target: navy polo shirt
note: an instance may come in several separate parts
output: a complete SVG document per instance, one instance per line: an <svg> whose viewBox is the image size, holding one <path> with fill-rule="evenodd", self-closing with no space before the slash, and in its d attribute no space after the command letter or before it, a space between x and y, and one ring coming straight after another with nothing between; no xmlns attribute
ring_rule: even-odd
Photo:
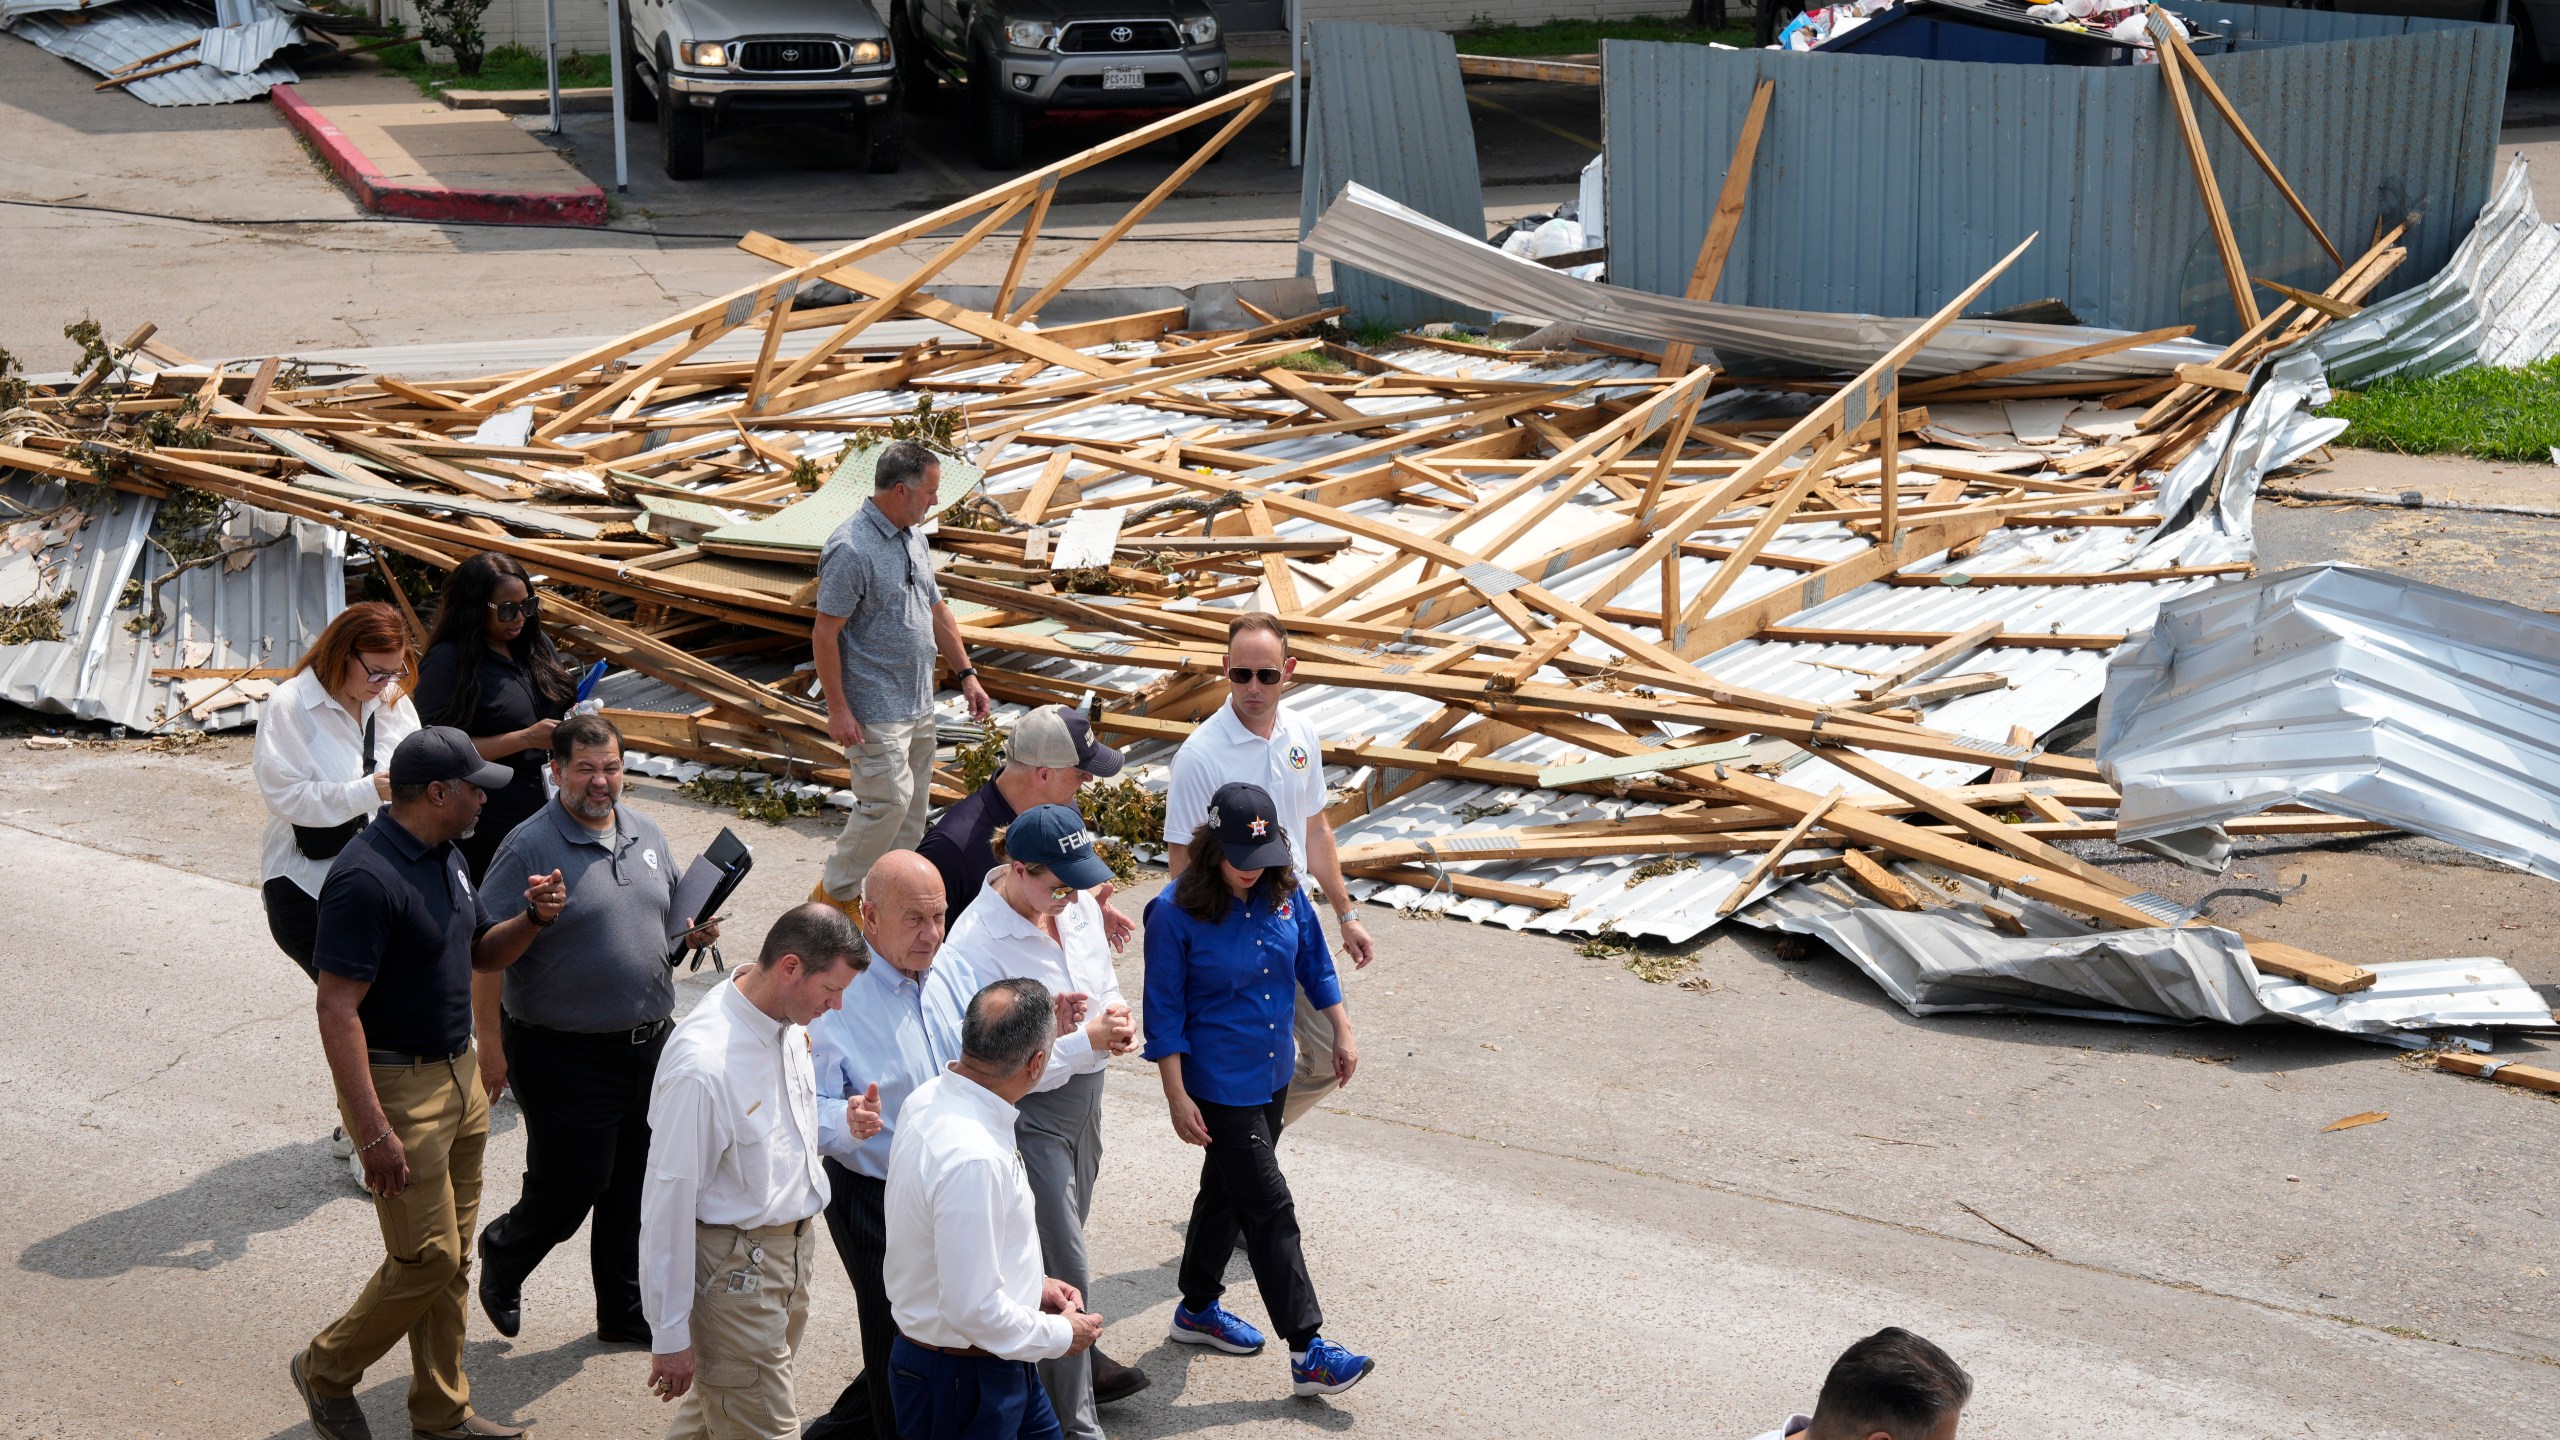
<svg viewBox="0 0 2560 1440"><path fill-rule="evenodd" d="M948 808L917 845L917 852L932 864L944 881L947 920L954 924L983 887L986 876L997 865L992 846L992 834L1018 817L1016 811L992 779Z"/></svg>
<svg viewBox="0 0 2560 1440"><path fill-rule="evenodd" d="M320 892L314 962L319 970L370 985L357 1009L369 1050L440 1056L463 1050L472 1036L471 986L473 942L492 922L470 882L459 850L449 842L428 846L399 824L386 805L335 857Z"/></svg>
<svg viewBox="0 0 2560 1440"><path fill-rule="evenodd" d="M1145 908L1144 1058L1152 1061L1181 1054L1183 1087L1195 1099L1228 1106L1264 1106L1291 1082L1296 1062L1294 1045L1295 989L1302 988L1318 1011L1342 1002L1339 982L1314 906L1302 890L1273 905L1256 893L1230 903L1224 921L1213 926L1179 908L1169 885Z"/></svg>

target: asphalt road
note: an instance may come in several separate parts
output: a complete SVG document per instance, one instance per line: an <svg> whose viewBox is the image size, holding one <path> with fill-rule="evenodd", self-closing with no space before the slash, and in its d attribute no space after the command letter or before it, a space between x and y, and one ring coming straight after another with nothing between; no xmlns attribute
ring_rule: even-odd
<svg viewBox="0 0 2560 1440"><path fill-rule="evenodd" d="M1106 1105L1110 1153L1092 1230L1110 1351L1155 1373L1157 1388L1111 1413L1112 1434L1752 1434L1806 1401L1839 1347L1883 1323L1905 1324L1943 1342L1981 1381L1968 1436L2398 1436L2541 1433L2560 1406L2552 1174L2559 1102L2412 1068L2391 1051L2291 1029L2167 1030L1979 1016L1913 1020L1837 960L1785 959L1757 936L1697 946L1689 985L1650 985L1555 940L1377 913L1382 959L1349 985L1366 1057L1360 1080L1286 1143L1331 1333L1379 1356L1375 1378L1331 1404L1285 1400L1276 1364L1208 1357L1161 1342L1195 1158L1171 1138L1146 1065L1121 1062ZM0 861L21 883L0 954L24 980L1 1025L0 1254L12 1257L13 1344L0 1351L0 1432L15 1437L300 1434L283 1359L352 1294L376 1242L364 1203L322 1149L330 1109L304 981L269 945L252 888L258 811L239 738L163 755L130 746L36 751L0 738ZM2545 984L2559 977L2551 886L2394 844L2277 857L2313 884L2252 924L2353 957L2505 953ZM641 1390L645 1359L591 1340L577 1241L529 1286L524 1335L501 1341L475 1315L468 1359L484 1406L566 1434L637 1433L663 1422ZM824 827L739 823L647 783L634 790L684 846L736 822L760 855L731 923L737 952L815 877ZM810 1329L803 1410L820 1407L852 1363L850 1293L830 1269ZM492 1206L517 1192L522 1132L504 1105L489 1169ZM362 1392L377 1426L397 1434L402 1379L386 1364ZM2368 1109L2391 1120L2331 1135L2323 1124ZM1239 1269L1237 1308L1260 1314Z"/></svg>

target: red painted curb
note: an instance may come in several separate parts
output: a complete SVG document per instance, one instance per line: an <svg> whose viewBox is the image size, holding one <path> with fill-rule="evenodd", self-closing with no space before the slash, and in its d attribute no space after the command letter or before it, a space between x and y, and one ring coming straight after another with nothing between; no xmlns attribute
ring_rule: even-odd
<svg viewBox="0 0 2560 1440"><path fill-rule="evenodd" d="M301 97L292 84L276 84L268 95L288 124L304 137L347 185L365 208L387 215L433 221L476 221L573 226L604 226L608 220L606 198L593 183L555 191L480 190L388 180L326 115Z"/></svg>

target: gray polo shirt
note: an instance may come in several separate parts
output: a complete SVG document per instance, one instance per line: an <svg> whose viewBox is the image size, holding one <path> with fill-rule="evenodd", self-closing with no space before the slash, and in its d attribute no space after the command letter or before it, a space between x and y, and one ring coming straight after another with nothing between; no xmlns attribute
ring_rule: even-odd
<svg viewBox="0 0 2560 1440"><path fill-rule="evenodd" d="M839 641L846 701L857 720L867 724L912 721L930 713L935 652L931 609L943 600L931 572L925 538L914 530L896 528L868 498L857 512L837 527L822 546L816 607L820 613L846 619Z"/></svg>
<svg viewBox="0 0 2560 1440"><path fill-rule="evenodd" d="M510 831L490 862L483 905L493 920L503 920L525 911L525 877L561 870L570 898L555 924L539 932L521 959L504 972L503 1001L506 1013L525 1024L588 1034L625 1030L670 1017L674 1001L668 935L683 918L670 913L687 858L673 854L657 823L627 805L618 806L611 838L590 830L554 800Z"/></svg>

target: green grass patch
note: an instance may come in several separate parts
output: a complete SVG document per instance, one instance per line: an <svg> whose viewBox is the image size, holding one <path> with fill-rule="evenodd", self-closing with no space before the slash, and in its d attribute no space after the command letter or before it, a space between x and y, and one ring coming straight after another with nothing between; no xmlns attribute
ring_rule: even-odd
<svg viewBox="0 0 2560 1440"><path fill-rule="evenodd" d="M1276 61L1253 59L1231 59L1228 66L1229 70L1275 70L1281 68L1281 63Z"/></svg>
<svg viewBox="0 0 2560 1440"><path fill-rule="evenodd" d="M432 93L439 83L449 90L541 90L548 84L545 57L541 52L520 46L499 46L486 53L480 75L464 77L453 64L426 61L416 41L373 52L385 66L411 79L423 91ZM562 89L610 86L611 78L608 56L563 52L559 64Z"/></svg>
<svg viewBox="0 0 2560 1440"><path fill-rule="evenodd" d="M1350 369L1347 365L1319 349L1310 349L1281 357L1272 363L1275 367L1310 373L1331 374L1345 373Z"/></svg>
<svg viewBox="0 0 2560 1440"><path fill-rule="evenodd" d="M2412 454L2463 454L2491 460L2549 463L2560 440L2560 356L2520 369L2473 367L2422 378L2391 377L2357 392L2340 391L2322 413L2351 422L2339 443L2356 447Z"/></svg>
<svg viewBox="0 0 2560 1440"><path fill-rule="evenodd" d="M1514 57L1542 57L1596 53L1603 39L1748 46L1754 42L1749 26L1733 25L1717 29L1690 26L1677 16L1649 16L1611 20L1557 19L1530 26L1505 24L1483 26L1454 35L1459 53Z"/></svg>

